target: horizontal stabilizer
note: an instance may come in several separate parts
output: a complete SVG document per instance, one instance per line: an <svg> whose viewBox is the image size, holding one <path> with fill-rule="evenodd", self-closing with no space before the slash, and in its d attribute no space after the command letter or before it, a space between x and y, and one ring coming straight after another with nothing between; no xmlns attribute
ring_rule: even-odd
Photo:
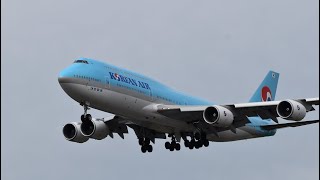
<svg viewBox="0 0 320 180"><path fill-rule="evenodd" d="M283 128L290 127L295 127L307 125L315 123L319 123L319 120L310 120L312 121L307 121L299 122L291 123L279 124L269 125L261 126L262 129L267 130L271 130Z"/></svg>

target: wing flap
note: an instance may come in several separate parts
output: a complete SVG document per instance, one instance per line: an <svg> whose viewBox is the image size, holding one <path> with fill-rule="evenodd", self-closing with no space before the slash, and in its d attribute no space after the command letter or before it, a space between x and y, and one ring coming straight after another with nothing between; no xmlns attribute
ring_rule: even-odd
<svg viewBox="0 0 320 180"><path fill-rule="evenodd" d="M167 117L180 120L187 122L192 122L199 121L201 118L202 120L202 113L207 106L206 107L202 106L178 106L172 105L174 106L168 105L169 106L160 105L162 106L158 106L158 108L157 112Z"/></svg>

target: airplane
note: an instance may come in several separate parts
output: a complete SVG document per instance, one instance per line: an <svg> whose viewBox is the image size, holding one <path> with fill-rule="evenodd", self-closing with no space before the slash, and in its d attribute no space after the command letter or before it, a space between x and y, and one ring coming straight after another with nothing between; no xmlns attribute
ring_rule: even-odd
<svg viewBox="0 0 320 180"><path fill-rule="evenodd" d="M81 116L81 122L72 122L65 125L62 130L66 140L79 143L84 143L90 139L101 140L109 136L114 139L114 134L118 134L123 140L128 131L128 127L135 131L142 153L151 152L156 139L171 139L165 143L165 148L171 151L178 151L182 148L180 144L184 139L184 147L191 149L197 149L209 146L209 142L224 142L272 136L276 134L277 129L307 125L320 122L317 120L302 121L308 112L315 110L314 106L319 105L319 98L290 99L275 101L275 97L280 73L269 71L249 101L244 103L228 104L217 104L182 93L148 77L101 61L88 58L79 58L59 73L58 82L66 94L83 106L84 112ZM87 112L92 108L112 114L108 117L102 118L94 118ZM295 122L285 123L279 123L278 118Z"/></svg>

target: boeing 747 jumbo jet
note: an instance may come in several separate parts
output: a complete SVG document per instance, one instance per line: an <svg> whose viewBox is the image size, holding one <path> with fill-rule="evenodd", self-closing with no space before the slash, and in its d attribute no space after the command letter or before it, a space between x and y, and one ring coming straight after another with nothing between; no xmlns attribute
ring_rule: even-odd
<svg viewBox="0 0 320 180"><path fill-rule="evenodd" d="M165 148L172 151L181 149L180 143L183 138L185 147L192 149L197 149L209 146L209 141L221 142L232 141L270 136L275 135L277 129L288 127L296 127L320 122L317 120L302 121L308 112L316 110L312 107L319 104L319 97L303 99L290 99L274 101L279 77L278 73L270 71L247 103L233 104L216 104L181 93L150 78L103 62L86 58L79 58L67 68L60 72L58 80L63 90L84 108L84 112L81 116L81 122L74 122L66 124L63 128L63 134L67 140L79 143L83 143L91 139L101 140L109 136L113 138L115 133L124 139L124 134L128 132L128 127L133 129L137 137L143 153L153 151L152 143L158 138L162 139L171 138L170 142L165 142ZM105 118L94 118L88 113L89 107L113 114L112 116ZM295 122L278 124L278 117Z"/></svg>

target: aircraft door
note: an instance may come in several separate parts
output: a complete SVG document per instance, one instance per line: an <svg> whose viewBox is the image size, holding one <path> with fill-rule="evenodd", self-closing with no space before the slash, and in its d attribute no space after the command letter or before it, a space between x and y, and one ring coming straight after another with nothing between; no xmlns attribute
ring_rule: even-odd
<svg viewBox="0 0 320 180"><path fill-rule="evenodd" d="M152 101L154 101L153 94L151 89L149 89L150 99Z"/></svg>

